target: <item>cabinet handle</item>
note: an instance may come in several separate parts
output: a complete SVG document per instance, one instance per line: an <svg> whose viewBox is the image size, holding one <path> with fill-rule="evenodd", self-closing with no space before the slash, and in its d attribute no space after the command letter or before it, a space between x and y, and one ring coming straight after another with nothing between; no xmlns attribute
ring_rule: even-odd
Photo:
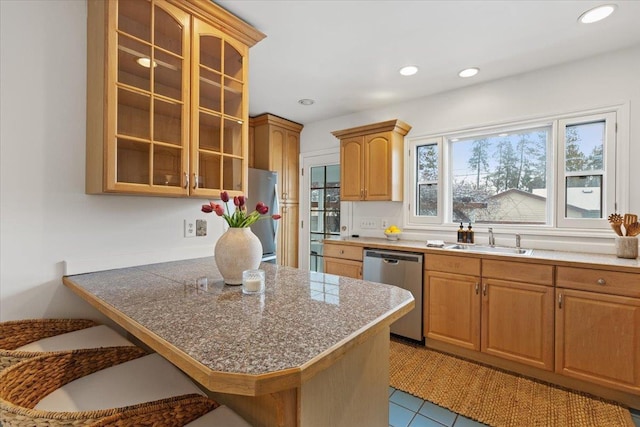
<svg viewBox="0 0 640 427"><path fill-rule="evenodd" d="M364 190L364 195L365 199L367 196L367 192L368 192L366 188Z"/></svg>
<svg viewBox="0 0 640 427"><path fill-rule="evenodd" d="M197 189L199 184L198 177L196 173L194 173L193 176L194 183L193 185L193 189Z"/></svg>
<svg viewBox="0 0 640 427"><path fill-rule="evenodd" d="M361 189L360 194L360 198L363 198L364 196L364 191L365 190Z"/></svg>
<svg viewBox="0 0 640 427"><path fill-rule="evenodd" d="M600 285L606 285L606 280L604 278L600 278L597 280L597 284Z"/></svg>
<svg viewBox="0 0 640 427"><path fill-rule="evenodd" d="M479 284L477 281L475 284L475 293L478 294L479 294Z"/></svg>
<svg viewBox="0 0 640 427"><path fill-rule="evenodd" d="M562 295L560 292L558 295L558 308L561 309L562 309Z"/></svg>
<svg viewBox="0 0 640 427"><path fill-rule="evenodd" d="M344 254L344 250L341 249L340 252L341 255Z"/></svg>
<svg viewBox="0 0 640 427"><path fill-rule="evenodd" d="M288 193L284 192L283 193L283 200L287 200L287 197Z"/></svg>
<svg viewBox="0 0 640 427"><path fill-rule="evenodd" d="M487 294L487 285L485 282L483 285L483 295L486 296Z"/></svg>
<svg viewBox="0 0 640 427"><path fill-rule="evenodd" d="M184 177L185 181L184 186L185 189L188 189L189 185L189 176L187 172L184 172Z"/></svg>

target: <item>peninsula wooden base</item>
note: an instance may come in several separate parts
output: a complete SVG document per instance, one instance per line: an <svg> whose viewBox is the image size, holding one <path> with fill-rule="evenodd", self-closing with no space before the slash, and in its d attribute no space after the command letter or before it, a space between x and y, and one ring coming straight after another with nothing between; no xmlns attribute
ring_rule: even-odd
<svg viewBox="0 0 640 427"><path fill-rule="evenodd" d="M389 412L388 397L389 375L389 328L383 328L378 333L354 347L343 355L329 367L303 382L301 387L260 396L244 396L210 392L210 396L233 409L255 427L289 427L293 426L316 427L350 427L358 425L374 427L388 427Z"/></svg>

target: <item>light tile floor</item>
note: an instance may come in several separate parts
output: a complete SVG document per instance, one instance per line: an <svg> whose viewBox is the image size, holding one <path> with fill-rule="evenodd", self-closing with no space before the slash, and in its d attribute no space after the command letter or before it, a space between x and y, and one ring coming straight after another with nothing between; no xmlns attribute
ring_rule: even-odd
<svg viewBox="0 0 640 427"><path fill-rule="evenodd" d="M476 427L486 425L470 419L427 401L423 400L405 392L389 386L389 427ZM636 427L640 427L640 411L631 410L631 414Z"/></svg>

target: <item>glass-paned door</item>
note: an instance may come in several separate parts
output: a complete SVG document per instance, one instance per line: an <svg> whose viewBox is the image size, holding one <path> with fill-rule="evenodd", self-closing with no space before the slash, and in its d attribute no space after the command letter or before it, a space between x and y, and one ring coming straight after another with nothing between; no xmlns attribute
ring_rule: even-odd
<svg viewBox="0 0 640 427"><path fill-rule="evenodd" d="M309 269L312 271L323 272L323 240L328 237L340 235L340 165L325 165L310 167L310 186L309 190L310 212L310 222L309 226L310 240L310 258Z"/></svg>

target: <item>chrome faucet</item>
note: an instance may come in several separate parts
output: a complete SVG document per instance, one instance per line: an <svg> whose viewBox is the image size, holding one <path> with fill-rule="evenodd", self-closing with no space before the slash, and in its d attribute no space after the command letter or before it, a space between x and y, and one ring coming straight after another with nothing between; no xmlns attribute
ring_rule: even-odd
<svg viewBox="0 0 640 427"><path fill-rule="evenodd" d="M516 234L515 236L516 240L516 248L519 249L520 249L521 245L521 238L520 234Z"/></svg>
<svg viewBox="0 0 640 427"><path fill-rule="evenodd" d="M490 247L494 247L495 245L495 240L493 232L493 230L490 226L490 228L488 228L489 238L489 245Z"/></svg>

